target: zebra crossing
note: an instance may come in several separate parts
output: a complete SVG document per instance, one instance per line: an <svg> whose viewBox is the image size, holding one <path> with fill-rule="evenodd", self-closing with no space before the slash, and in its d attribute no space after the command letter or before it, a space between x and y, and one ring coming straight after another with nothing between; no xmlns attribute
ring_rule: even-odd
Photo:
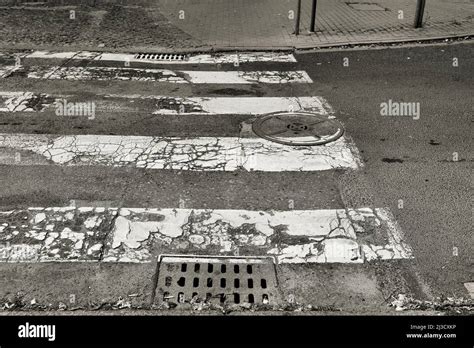
<svg viewBox="0 0 474 348"><path fill-rule="evenodd" d="M0 262L153 262L159 255L168 254L271 256L279 263L362 263L380 259L388 260L412 258L412 249L403 241L403 233L389 209L382 207L346 207L330 209L296 210L290 202L288 210L223 209L200 207L185 207L180 204L170 207L84 206L74 201L66 206L25 207L0 211ZM239 133L232 136L150 136L131 134L50 134L0 133L0 166L40 166L129 168L133 170L200 173L221 173L245 171L251 173L293 173L360 169L363 165L356 146L348 134L322 146L288 146L262 139L252 132L251 123L259 115L281 111L309 111L334 119L334 112L326 100L318 96L209 97L119 94L96 95L81 101L81 94L16 91L0 91L0 115L25 115L30 118L54 115L56 102L61 99L94 103L98 114L91 122L100 118L100 112L106 113L112 104L130 112L146 110L151 116L161 117L243 115L249 117L242 122ZM188 84L200 86L213 84L236 85L312 84L313 80L306 71L291 69L296 60L292 54L240 54L200 55L190 57L184 64L207 67L222 64L234 64L234 70L166 69L151 67L132 67L133 63L144 61L141 56L87 52L31 52L20 57L32 63L27 65L17 64L0 67L0 79L80 81L128 81L163 84ZM273 62L288 63L290 69L281 71L240 69L243 65L254 63L265 64ZM57 60L101 63L115 61L126 66L69 66L58 64ZM145 62L155 65L174 63L157 61L154 56L147 56ZM50 60L52 65L38 64ZM137 107L130 106L130 102L139 103Z"/></svg>

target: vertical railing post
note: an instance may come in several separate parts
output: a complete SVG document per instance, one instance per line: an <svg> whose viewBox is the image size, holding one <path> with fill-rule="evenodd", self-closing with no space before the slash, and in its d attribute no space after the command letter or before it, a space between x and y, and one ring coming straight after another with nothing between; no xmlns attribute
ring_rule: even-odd
<svg viewBox="0 0 474 348"><path fill-rule="evenodd" d="M315 32L316 19L317 9L317 0L313 0L312 3L311 21L310 28L310 32Z"/></svg>
<svg viewBox="0 0 474 348"><path fill-rule="evenodd" d="M415 28L421 28L423 25L423 19L425 6L426 0L417 0L417 5L415 19Z"/></svg>
<svg viewBox="0 0 474 348"><path fill-rule="evenodd" d="M300 27L301 13L301 4L302 0L298 0L297 7L296 21L295 26L295 35L299 35L300 31Z"/></svg>

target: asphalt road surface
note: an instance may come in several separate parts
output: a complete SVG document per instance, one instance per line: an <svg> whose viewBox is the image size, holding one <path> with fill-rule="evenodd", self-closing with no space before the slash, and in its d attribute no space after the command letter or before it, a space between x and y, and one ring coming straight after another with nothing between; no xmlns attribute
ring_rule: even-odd
<svg viewBox="0 0 474 348"><path fill-rule="evenodd" d="M0 298L13 303L19 291L24 304L64 302L71 307L100 302L115 303L119 297L127 298L138 307L162 304L159 273L153 260L161 254L204 255L276 256L275 304L308 304L323 311L340 310L356 313L386 313L395 310L387 305L402 293L421 300L436 297L469 297L464 283L474 282L472 222L472 126L473 44L463 44L294 54L296 61L287 61L284 54L265 61L247 62L240 56L237 60L166 64L129 61L118 56L108 62L87 58L22 56L18 67L12 54L0 55L0 163L3 245L2 274ZM250 130L253 119L265 111L294 111L300 108L339 120L345 127L344 136L331 144L307 148L265 143ZM93 115L59 114L52 103L59 99L72 103L85 102L95 107ZM399 115L394 108L408 102L413 107L407 115ZM145 213L128 208L163 209ZM383 114L384 102L393 114ZM85 208L93 206L94 215ZM18 246L16 255L10 246Z"/></svg>

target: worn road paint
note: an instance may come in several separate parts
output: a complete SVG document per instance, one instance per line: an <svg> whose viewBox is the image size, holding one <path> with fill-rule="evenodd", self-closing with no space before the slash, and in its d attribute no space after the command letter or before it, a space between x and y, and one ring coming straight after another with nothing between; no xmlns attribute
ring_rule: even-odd
<svg viewBox="0 0 474 348"><path fill-rule="evenodd" d="M42 112L46 108L55 103L55 99L48 95L47 94L30 92L10 92L0 91L0 112Z"/></svg>
<svg viewBox="0 0 474 348"><path fill-rule="evenodd" d="M0 78L5 78L9 76L11 74L18 69L20 68L16 66L0 66Z"/></svg>
<svg viewBox="0 0 474 348"><path fill-rule="evenodd" d="M299 83L312 83L311 77L304 71L175 71L164 69L149 69L127 68L105 67L76 67L46 66L24 66L4 72L2 78L9 78L19 76L33 79L68 80L84 80L88 81L92 80L105 81L111 80L134 81L147 81L169 83L214 84L255 84L259 83L274 84Z"/></svg>
<svg viewBox="0 0 474 348"><path fill-rule="evenodd" d="M467 282L469 283L464 283L464 285L468 292L470 297L472 298L470 299L474 299L474 282Z"/></svg>
<svg viewBox="0 0 474 348"><path fill-rule="evenodd" d="M251 257L243 256L218 256L214 255L210 256L200 255L170 255L161 255L162 261L170 263L219 263L223 261L230 264L268 264L269 261L273 262L275 257L269 256L255 256Z"/></svg>
<svg viewBox="0 0 474 348"><path fill-rule="evenodd" d="M176 61L171 61L151 59L137 59L135 54L115 53L111 53L89 52L85 51L77 52L63 52L41 51L36 51L25 56L25 58L56 59L88 59L100 61L129 62L135 62L157 64L205 64L248 63L269 62L290 63L297 62L293 54L264 52L253 52L234 54L236 53L208 54L189 55L187 59Z"/></svg>
<svg viewBox="0 0 474 348"><path fill-rule="evenodd" d="M106 103L111 100L117 101L123 101L126 99L135 99L150 100L154 103L155 107L153 114L160 115L176 115L180 114L199 115L219 115L228 114L257 115L281 111L304 111L313 112L323 115L330 115L334 112L324 98L315 96L311 97L188 97L153 96L133 95L122 95L114 94L112 95L105 95L105 101L87 99L87 101L95 101L99 109L101 103ZM68 97L63 95L49 95L40 93L28 92L18 92L0 91L0 112L5 112L42 111L47 108L54 105L55 100L62 99ZM32 104L37 104L38 99L48 97L48 103L43 102L40 108L28 107ZM77 96L73 97L77 100Z"/></svg>
<svg viewBox="0 0 474 348"><path fill-rule="evenodd" d="M311 83L313 82L309 76L305 71L226 71L222 72L208 71L182 71L188 81L197 84L240 84L261 83L274 84L297 83Z"/></svg>
<svg viewBox="0 0 474 348"><path fill-rule="evenodd" d="M73 166L84 165L125 166L150 169L169 169L191 171L233 171L238 170L275 172L286 171L317 171L343 168L358 169L362 164L355 146L342 137L335 141L322 146L304 147L286 146L258 138L214 137L181 138L177 137L125 136L95 135L69 135L65 136L28 134L0 134L0 153L19 153L20 161L11 162L8 156L0 156L0 164L32 165L53 164Z"/></svg>
<svg viewBox="0 0 474 348"><path fill-rule="evenodd" d="M386 235L386 225L396 226L392 220L383 220L391 215L388 209L347 209L292 211L205 210L191 209L102 208L97 207L52 207L0 212L0 261L7 262L91 261L118 262L151 262L160 254L273 256L280 263L359 263L379 259L386 260L412 258L411 248L405 243L400 230L390 231L398 236L394 238ZM367 248L376 250L375 254L365 254ZM385 235L383 245L376 244Z"/></svg>
<svg viewBox="0 0 474 348"><path fill-rule="evenodd" d="M158 107L152 114L165 115L188 114L210 114L208 115L231 114L258 115L268 113L282 111L309 111L324 115L329 115L333 113L331 108L324 98L315 96L313 97L192 97L186 98L162 96L124 95L118 95L114 94L105 96L110 98L145 99L151 99L155 101Z"/></svg>
<svg viewBox="0 0 474 348"><path fill-rule="evenodd" d="M47 59L72 59L76 60L85 59L94 59L100 56L101 54L100 52L78 51L66 52L44 51L35 51L31 53L24 56L24 58Z"/></svg>

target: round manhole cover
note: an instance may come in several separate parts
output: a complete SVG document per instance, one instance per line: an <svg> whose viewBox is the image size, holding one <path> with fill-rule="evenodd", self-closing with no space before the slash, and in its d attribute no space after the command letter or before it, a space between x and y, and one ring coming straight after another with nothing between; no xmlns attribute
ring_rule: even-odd
<svg viewBox="0 0 474 348"><path fill-rule="evenodd" d="M308 146L325 144L336 140L343 135L344 129L341 123L333 119L330 119L326 116L308 112L278 112L261 116L252 124L252 128L255 134L265 139L282 144L297 146Z"/></svg>

